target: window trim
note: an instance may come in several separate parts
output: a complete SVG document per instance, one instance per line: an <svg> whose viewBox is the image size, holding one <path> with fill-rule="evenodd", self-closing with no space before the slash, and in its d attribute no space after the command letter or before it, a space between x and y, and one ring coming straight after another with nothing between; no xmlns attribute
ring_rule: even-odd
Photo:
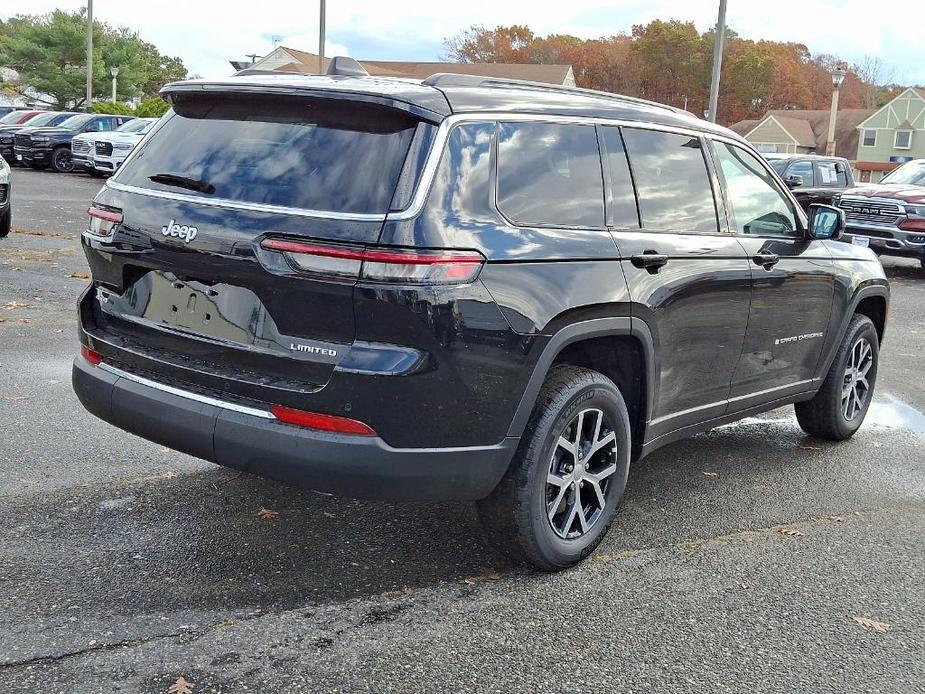
<svg viewBox="0 0 925 694"><path fill-rule="evenodd" d="M910 150L912 149L912 145L914 130L908 129L899 129L894 132L894 149ZM904 146L899 145L897 141L898 137L902 133L908 133L908 144Z"/></svg>
<svg viewBox="0 0 925 694"><path fill-rule="evenodd" d="M781 178L759 153L751 152L748 147L743 147L742 144L728 138L717 138L707 137L710 141L710 151L717 171L717 175L721 177L721 186L725 209L727 210L727 220L729 233L737 237L756 239L789 240L798 241L806 239L807 223L801 207L783 183ZM762 167L770 174L771 182L789 205L797 226L797 235L792 236L780 235L748 234L733 228L729 213L730 207L728 199L728 183L722 175L715 161L718 156L715 146L715 142L721 142L729 146L738 147L753 155Z"/></svg>
<svg viewBox="0 0 925 694"><path fill-rule="evenodd" d="M641 214L634 170L626 149L623 137L622 126L610 126L603 124L596 124L601 155L602 167L604 174L605 196L605 221L609 230L616 231L643 231ZM623 147L623 154L626 159L636 212L636 227L616 226L615 221L613 198L613 171L610 160L610 151L607 147L604 135L606 128L613 128L619 136Z"/></svg>
<svg viewBox="0 0 925 694"><path fill-rule="evenodd" d="M863 128L862 133L861 144L865 147L876 147L877 143L878 133L878 129L870 128ZM873 141L870 145L866 143L868 133L873 133Z"/></svg>
<svg viewBox="0 0 925 694"><path fill-rule="evenodd" d="M553 125L575 125L593 128L597 149L598 165L601 173L602 191L601 203L603 226L567 225L548 223L525 223L514 220L507 215L501 207L498 192L500 176L498 171L500 164L500 129L503 124L522 121L514 121L504 118L494 120L495 126L492 145L492 153L491 170L489 183L491 191L491 202L494 209L510 227L525 229L556 229L602 231L608 231L607 218L607 186L603 169L602 152L597 123L585 122L561 123L555 119L547 121L536 121Z"/></svg>

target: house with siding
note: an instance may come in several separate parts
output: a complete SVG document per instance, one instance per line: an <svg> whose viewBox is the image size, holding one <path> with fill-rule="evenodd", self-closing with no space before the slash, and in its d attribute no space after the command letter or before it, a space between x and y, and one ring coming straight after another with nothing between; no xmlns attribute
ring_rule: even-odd
<svg viewBox="0 0 925 694"><path fill-rule="evenodd" d="M729 127L754 145L759 151L767 153L802 153L825 154L830 114L830 110L771 110L760 119L742 121ZM876 112L871 109L843 109L838 111L835 128L836 155L852 161L856 160L859 134L858 125Z"/></svg>
<svg viewBox="0 0 925 694"><path fill-rule="evenodd" d="M855 165L861 181L879 181L883 175L903 163L912 159L925 158L925 89L908 88L857 125L859 134Z"/></svg>
<svg viewBox="0 0 925 694"><path fill-rule="evenodd" d="M467 63L359 60L361 64L371 76L398 77L421 80L435 73L446 73L480 75L508 79L519 79L575 87L575 77L572 65L545 64ZM307 74L318 74L318 54L280 46L252 64L239 61L230 61L234 69L274 70ZM330 61L326 57L322 66L326 71Z"/></svg>

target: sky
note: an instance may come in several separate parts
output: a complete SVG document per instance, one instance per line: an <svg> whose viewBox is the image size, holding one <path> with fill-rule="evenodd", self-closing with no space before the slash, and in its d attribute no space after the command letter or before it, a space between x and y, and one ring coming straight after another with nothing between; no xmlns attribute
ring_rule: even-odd
<svg viewBox="0 0 925 694"><path fill-rule="evenodd" d="M488 26L526 24L537 34L566 33L589 39L630 31L632 26L658 18L693 21L702 32L715 25L718 0L571 0L567 3L544 0L475 0L423 3L418 0L327 0L326 54L385 60L439 60L444 54L443 40L476 23ZM165 54L181 57L191 73L211 78L230 75L229 59L243 60L246 53L264 54L272 50L275 38L283 45L316 53L318 40L318 0L94 0L94 16L110 24L131 27ZM806 43L813 53L834 53L851 62L866 55L879 56L891 71L894 82L925 85L925 44L920 35L925 22L925 3L920 0L894 0L876 12L877 3L866 0L728 0L727 25L746 38ZM0 0L0 19L19 13L43 13L56 8L77 10L86 0Z"/></svg>

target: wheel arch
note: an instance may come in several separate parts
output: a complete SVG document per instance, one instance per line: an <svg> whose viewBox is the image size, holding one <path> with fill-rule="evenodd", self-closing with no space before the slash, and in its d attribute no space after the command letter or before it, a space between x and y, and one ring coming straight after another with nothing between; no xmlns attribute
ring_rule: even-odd
<svg viewBox="0 0 925 694"><path fill-rule="evenodd" d="M603 374L615 382L620 389L629 410L633 437L633 459L637 458L644 440L646 424L649 420L656 393L657 356L651 332L645 322L638 318L626 317L614 317L587 320L565 326L552 336L537 361L512 421L508 435L518 437L522 435L536 402L541 387L550 369L558 364L568 364L590 368Z"/></svg>
<svg viewBox="0 0 925 694"><path fill-rule="evenodd" d="M857 289L842 317L837 334L837 339L832 340L827 352L821 362L817 375L817 380L822 381L830 368L845 335L852 317L856 314L861 314L870 317L874 324L878 334L878 338L881 343L884 337L889 310L889 287L885 282L881 284L868 284Z"/></svg>

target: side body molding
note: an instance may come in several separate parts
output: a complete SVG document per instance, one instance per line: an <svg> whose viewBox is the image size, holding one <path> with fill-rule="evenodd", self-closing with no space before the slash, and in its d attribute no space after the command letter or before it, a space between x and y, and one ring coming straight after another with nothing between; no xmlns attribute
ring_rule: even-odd
<svg viewBox="0 0 925 694"><path fill-rule="evenodd" d="M549 369L559 352L568 345L579 341L608 336L631 336L637 339L641 344L646 366L646 401L645 422L650 421L652 404L656 398L655 388L658 365L657 356L651 332L645 322L638 318L628 317L614 317L593 319L572 324L555 333L546 345L535 366L524 393L517 408L507 435L519 438L523 433Z"/></svg>

